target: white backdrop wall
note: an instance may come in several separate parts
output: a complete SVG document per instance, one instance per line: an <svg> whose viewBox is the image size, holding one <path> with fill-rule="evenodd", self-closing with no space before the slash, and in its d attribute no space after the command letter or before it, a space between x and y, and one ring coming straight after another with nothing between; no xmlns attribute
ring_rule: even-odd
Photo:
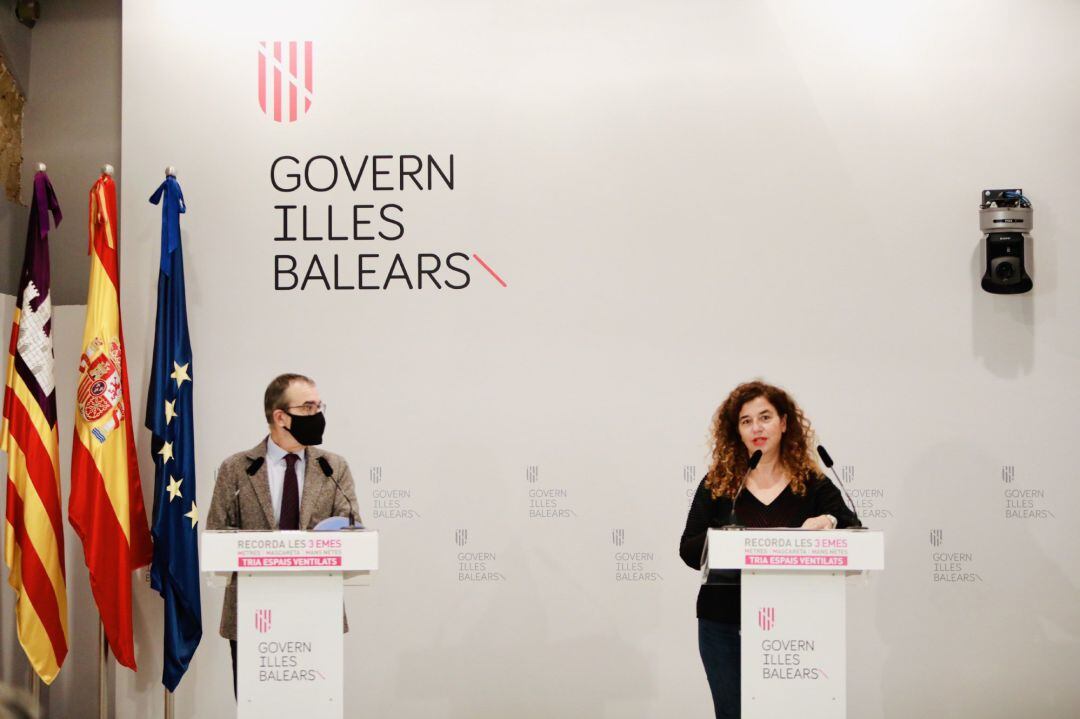
<svg viewBox="0 0 1080 719"><path fill-rule="evenodd" d="M1073 447L1080 358L1076 197L1080 6L1070 3L621 3L367 2L258 4L125 2L123 62L123 292L133 387L145 387L151 350L160 211L146 202L168 163L176 166L190 208L183 222L196 394L198 489L205 513L217 463L262 437L261 391L278 371L300 371L315 377L330 410L326 446L350 458L365 518L383 534L383 568L374 586L348 597L347 700L358 714L401 717L597 717L708 716L711 706L696 650L695 576L675 553L689 497L705 468L705 434L711 412L734 384L757 375L791 388L840 462L872 525L887 531L888 570L850 587L850 717L1068 716L1080 707L1071 669L1080 658ZM983 188L1022 186L1036 205L1033 294L995 298L978 289L981 255L976 196ZM351 190L342 174L331 192L274 190L270 165L280 156L344 158L354 176L366 155L431 155L454 180L420 191L392 173ZM381 285L397 252L415 285L418 255L461 252L468 287L412 289L399 277L384 290L275 289L275 254L340 263L339 285L356 285L358 254ZM258 107L259 41L313 41L313 105L296 123L274 123ZM233 712L227 643L215 636L222 594L209 588L203 596L206 637L177 695L178 716L227 717ZM139 674L117 673L118 717L160 713L160 600L147 588L136 597ZM350 233L353 205L386 205L405 230L401 239L278 242L282 204L307 205L314 235L332 205L337 233ZM327 160L314 161L313 183L327 182ZM464 276L443 269L437 277L459 285Z"/></svg>

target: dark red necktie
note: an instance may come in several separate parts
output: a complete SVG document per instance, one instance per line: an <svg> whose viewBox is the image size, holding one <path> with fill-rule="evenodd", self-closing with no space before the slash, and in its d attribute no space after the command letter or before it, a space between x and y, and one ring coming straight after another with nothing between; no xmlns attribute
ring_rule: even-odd
<svg viewBox="0 0 1080 719"><path fill-rule="evenodd" d="M296 472L296 464L299 459L298 455L290 453L285 456L286 466L282 496L279 523L279 530L294 530L299 529L299 497L298 480Z"/></svg>

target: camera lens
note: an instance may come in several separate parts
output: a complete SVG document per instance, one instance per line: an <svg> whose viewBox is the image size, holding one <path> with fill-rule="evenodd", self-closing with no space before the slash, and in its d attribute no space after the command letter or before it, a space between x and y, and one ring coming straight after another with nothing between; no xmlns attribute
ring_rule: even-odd
<svg viewBox="0 0 1080 719"><path fill-rule="evenodd" d="M1005 282L1014 278L1016 271L1013 262L1002 262L996 267L994 274L999 281Z"/></svg>

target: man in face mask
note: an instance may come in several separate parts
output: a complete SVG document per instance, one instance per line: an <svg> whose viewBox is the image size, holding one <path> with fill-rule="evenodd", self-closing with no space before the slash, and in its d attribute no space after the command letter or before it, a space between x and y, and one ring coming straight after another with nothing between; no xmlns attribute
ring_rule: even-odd
<svg viewBox="0 0 1080 719"><path fill-rule="evenodd" d="M325 408L314 381L300 374L282 374L270 383L264 395L264 411L270 434L250 450L232 455L223 462L218 471L209 514L205 523L205 529L283 530L311 529L320 521L332 516L350 517L358 506L352 477L345 459L320 448L326 423ZM236 679L237 623L236 578L234 574L226 589L219 634L230 640L235 694Z"/></svg>

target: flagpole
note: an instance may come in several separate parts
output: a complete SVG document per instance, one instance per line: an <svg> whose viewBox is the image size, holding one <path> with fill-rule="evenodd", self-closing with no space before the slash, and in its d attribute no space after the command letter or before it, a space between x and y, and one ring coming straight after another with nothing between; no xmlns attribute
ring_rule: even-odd
<svg viewBox="0 0 1080 719"><path fill-rule="evenodd" d="M174 714L173 695L168 689L163 687L164 699L164 715L165 719L173 719Z"/></svg>
<svg viewBox="0 0 1080 719"><path fill-rule="evenodd" d="M98 675L99 719L107 719L107 655L106 650L107 646L103 623L99 620L98 665Z"/></svg>
<svg viewBox="0 0 1080 719"><path fill-rule="evenodd" d="M40 695L41 689L41 681L34 667L29 661L29 657L27 657L28 662L27 664L29 675L29 692L32 698L33 708L36 717L41 715ZM14 616L14 621L16 632L16 636L18 631L18 617Z"/></svg>
<svg viewBox="0 0 1080 719"><path fill-rule="evenodd" d="M34 710L40 717L41 713L41 680L34 668L31 665L30 672L30 691Z"/></svg>

